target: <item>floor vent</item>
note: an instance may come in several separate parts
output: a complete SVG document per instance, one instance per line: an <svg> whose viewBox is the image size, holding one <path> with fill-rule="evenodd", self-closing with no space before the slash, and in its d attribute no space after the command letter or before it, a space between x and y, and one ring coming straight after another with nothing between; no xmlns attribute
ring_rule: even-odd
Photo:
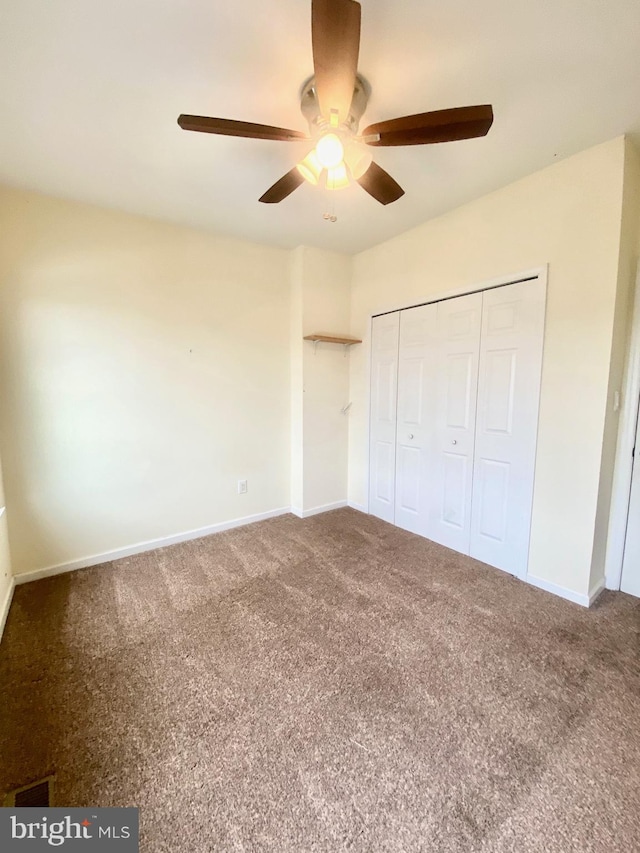
<svg viewBox="0 0 640 853"><path fill-rule="evenodd" d="M52 804L53 780L55 777L51 776L10 792L6 797L4 807L50 807Z"/></svg>

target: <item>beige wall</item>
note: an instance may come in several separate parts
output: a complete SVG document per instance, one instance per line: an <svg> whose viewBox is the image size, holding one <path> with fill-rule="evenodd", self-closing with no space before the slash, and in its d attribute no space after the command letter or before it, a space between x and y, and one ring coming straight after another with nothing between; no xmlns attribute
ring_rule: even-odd
<svg viewBox="0 0 640 853"><path fill-rule="evenodd" d="M290 322L291 420L290 435L291 439L290 458L290 505L302 513L304 505L304 349L305 343L303 339L304 297L304 271L305 247L299 247L290 254Z"/></svg>
<svg viewBox="0 0 640 853"><path fill-rule="evenodd" d="M624 153L623 198L621 213L621 227L613 337L609 375L608 402L601 458L601 476L598 498L591 572L591 587L605 577L606 554L609 526L616 452L621 408L625 361L628 349L633 300L633 294L639 254L637 243L640 230L640 157L630 139L626 139ZM616 392L619 400L619 408L615 408Z"/></svg>
<svg viewBox="0 0 640 853"><path fill-rule="evenodd" d="M348 416L340 412L349 402L349 356L340 345L325 343L314 344L303 340L304 336L314 333L349 334L351 258L342 254L301 246L292 253L292 476L291 503L295 511L306 513L325 506L347 501Z"/></svg>
<svg viewBox="0 0 640 853"><path fill-rule="evenodd" d="M320 343L316 346L306 340L304 349L304 511L347 501L348 436L348 415L343 415L341 409L347 404L349 396L349 357L340 345ZM306 248L306 281L303 328L304 336L316 332L347 334L349 327L350 289L350 258L341 254Z"/></svg>
<svg viewBox="0 0 640 853"><path fill-rule="evenodd" d="M370 314L414 304L450 291L549 264L549 275L538 445L529 574L583 596L589 592L602 449L609 387L609 365L613 335L619 253L625 142L621 137L563 161L363 253L354 258L351 313L352 334L368 336ZM354 402L350 433L349 499L358 505L366 504L368 371L366 347L351 357L351 395Z"/></svg>
<svg viewBox="0 0 640 853"><path fill-rule="evenodd" d="M0 191L0 434L13 562L16 573L46 567L289 505L289 258L286 252L79 204L7 189ZM248 494L237 495L237 479L248 479Z"/></svg>

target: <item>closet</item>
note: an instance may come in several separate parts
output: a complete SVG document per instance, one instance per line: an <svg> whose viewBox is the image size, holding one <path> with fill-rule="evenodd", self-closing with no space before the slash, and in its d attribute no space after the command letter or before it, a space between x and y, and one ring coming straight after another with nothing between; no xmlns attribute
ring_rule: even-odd
<svg viewBox="0 0 640 853"><path fill-rule="evenodd" d="M372 321L369 512L387 521L518 576L526 575L533 489L544 324L545 284L537 278L373 317Z"/></svg>

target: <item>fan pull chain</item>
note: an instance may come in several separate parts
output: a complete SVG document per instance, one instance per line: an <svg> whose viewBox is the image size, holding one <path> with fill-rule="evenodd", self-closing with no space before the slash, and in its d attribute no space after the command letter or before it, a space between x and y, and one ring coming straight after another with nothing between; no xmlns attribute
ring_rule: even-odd
<svg viewBox="0 0 640 853"><path fill-rule="evenodd" d="M335 192L331 192L331 196L330 197L331 201L330 208L330 212L325 212L323 215L323 219L334 224L337 220L337 216L335 212Z"/></svg>

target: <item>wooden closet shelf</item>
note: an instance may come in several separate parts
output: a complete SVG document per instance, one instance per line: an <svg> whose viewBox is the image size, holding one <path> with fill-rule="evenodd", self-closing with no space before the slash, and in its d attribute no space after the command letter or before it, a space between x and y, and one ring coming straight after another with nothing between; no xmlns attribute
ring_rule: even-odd
<svg viewBox="0 0 640 853"><path fill-rule="evenodd" d="M362 340L349 337L336 336L319 334L318 333L304 336L304 340L309 340L315 342L322 342L342 344L347 346L362 343Z"/></svg>

